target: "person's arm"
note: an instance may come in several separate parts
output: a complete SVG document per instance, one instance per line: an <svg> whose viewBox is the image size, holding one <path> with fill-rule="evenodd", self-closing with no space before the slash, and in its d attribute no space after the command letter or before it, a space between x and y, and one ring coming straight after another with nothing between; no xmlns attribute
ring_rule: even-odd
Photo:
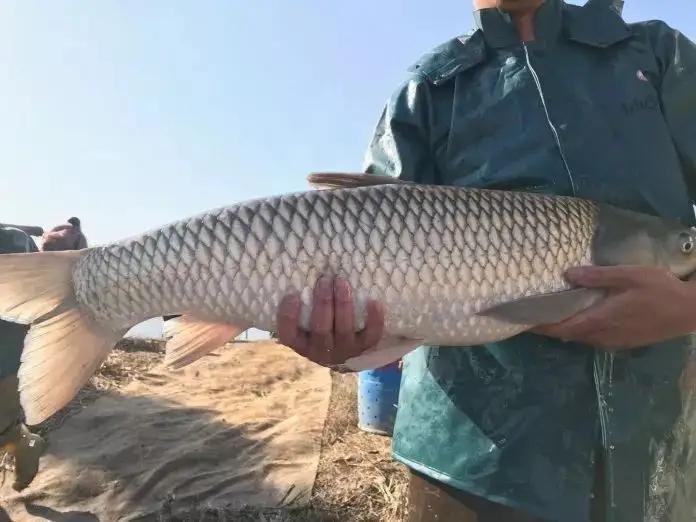
<svg viewBox="0 0 696 522"><path fill-rule="evenodd" d="M430 89L426 81L417 78L408 82L400 88L384 107L366 154L363 168L366 173L397 177L404 180L422 183L435 183L437 169L431 148L432 106Z"/></svg>
<svg viewBox="0 0 696 522"><path fill-rule="evenodd" d="M38 248L32 237L25 232L16 228L4 227L0 227L0 254L9 253L30 253L37 252Z"/></svg>
<svg viewBox="0 0 696 522"><path fill-rule="evenodd" d="M290 347L303 356L317 363L327 366L338 365L376 345L382 336L384 324L384 312L380 303L368 302L365 330L355 332L354 302L351 288L347 281L340 278L321 277L315 288L309 331L304 331L300 325L300 299L298 294L287 295L278 308L277 331L279 343ZM375 130L365 158L364 172L392 176L414 181L423 182L431 181L435 170L431 157L427 133L429 115L427 86L420 79L413 79L401 87L385 106Z"/></svg>
<svg viewBox="0 0 696 522"><path fill-rule="evenodd" d="M689 186L692 197L696 197L696 44L678 31L661 22L652 23L650 34L652 45L660 67L661 79L659 87L662 109L681 161L686 181Z"/></svg>
<svg viewBox="0 0 696 522"><path fill-rule="evenodd" d="M574 285L607 289L610 295L602 303L559 324L535 329L539 333L566 340L580 342L608 350L631 349L696 332L696 283L680 281L664 270L652 268L624 267L588 268L570 271L569 278ZM696 197L696 45L682 34L662 22L654 22L647 25L648 35L660 68L659 92L663 112L682 164L683 173L692 197Z"/></svg>

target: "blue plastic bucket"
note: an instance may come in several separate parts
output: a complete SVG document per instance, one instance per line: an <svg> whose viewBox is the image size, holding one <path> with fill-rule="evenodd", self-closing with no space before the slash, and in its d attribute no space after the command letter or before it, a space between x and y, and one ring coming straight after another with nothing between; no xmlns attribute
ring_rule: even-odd
<svg viewBox="0 0 696 522"><path fill-rule="evenodd" d="M358 377L358 428L367 432L390 436L392 435L397 409L401 377L401 370L398 363L394 363L382 368L359 372Z"/></svg>

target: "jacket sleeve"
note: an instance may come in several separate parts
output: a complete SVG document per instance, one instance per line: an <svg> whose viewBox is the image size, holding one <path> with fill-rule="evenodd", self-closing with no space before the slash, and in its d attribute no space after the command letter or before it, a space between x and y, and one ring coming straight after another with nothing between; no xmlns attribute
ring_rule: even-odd
<svg viewBox="0 0 696 522"><path fill-rule="evenodd" d="M404 83L392 96L384 108L374 132L366 154L363 168L366 173L386 175L420 183L436 183L437 170L431 145L431 104L429 86L426 80L416 76Z"/></svg>
<svg viewBox="0 0 696 522"><path fill-rule="evenodd" d="M660 89L662 108L673 139L679 154L692 195L696 197L696 44L681 33L662 22L657 22L652 36L653 44L661 72Z"/></svg>

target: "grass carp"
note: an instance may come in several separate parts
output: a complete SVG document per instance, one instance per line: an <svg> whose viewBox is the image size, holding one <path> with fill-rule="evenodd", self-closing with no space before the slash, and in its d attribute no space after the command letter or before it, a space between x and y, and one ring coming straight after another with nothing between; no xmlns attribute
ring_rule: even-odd
<svg viewBox="0 0 696 522"><path fill-rule="evenodd" d="M603 298L599 290L570 288L563 275L568 268L585 265L657 265L669 270L677 277L686 277L696 270L696 231L679 223L577 198L506 191L420 185L378 176L355 174L314 174L309 181L323 189L244 202L189 218L123 241L76 251L0 255L0 318L30 324L19 372L21 402L29 424L38 424L67 404L97 369L118 340L133 326L149 318L181 314L170 323L165 362L175 368L191 363L251 327L274 330L278 303L289 291L301 292L303 325L309 323L313 286L321 274L345 276L355 291L357 328L363 328L366 300L379 299L385 308L385 335L375 348L344 363L351 372L389 364L421 344L466 346L505 339L538 325L561 321Z"/></svg>

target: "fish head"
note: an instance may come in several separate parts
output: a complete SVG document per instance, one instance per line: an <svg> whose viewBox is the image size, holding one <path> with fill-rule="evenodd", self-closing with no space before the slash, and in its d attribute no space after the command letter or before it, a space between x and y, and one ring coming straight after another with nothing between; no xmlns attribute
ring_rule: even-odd
<svg viewBox="0 0 696 522"><path fill-rule="evenodd" d="M663 256L666 261L665 265L678 277L689 277L689 279L696 277L696 227L683 227L680 229L671 230L667 236L663 239L662 243Z"/></svg>
<svg viewBox="0 0 696 522"><path fill-rule="evenodd" d="M599 205L598 220L592 247L593 264L603 266L622 265L645 266L657 266L669 269L677 277L684 278L696 273L696 228L683 224L678 221L627 210L607 205Z"/></svg>

